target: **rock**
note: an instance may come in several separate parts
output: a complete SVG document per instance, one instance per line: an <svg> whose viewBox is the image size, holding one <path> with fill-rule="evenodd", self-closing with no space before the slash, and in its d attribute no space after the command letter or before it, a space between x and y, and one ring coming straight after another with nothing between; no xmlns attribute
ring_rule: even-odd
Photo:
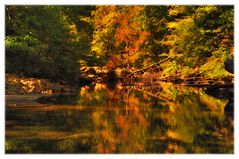
<svg viewBox="0 0 239 159"><path fill-rule="evenodd" d="M96 76L94 74L90 74L89 73L88 78L94 78Z"/></svg>
<svg viewBox="0 0 239 159"><path fill-rule="evenodd" d="M227 83L232 83L233 79L232 77L224 77L223 80Z"/></svg>
<svg viewBox="0 0 239 159"><path fill-rule="evenodd" d="M80 71L84 72L84 71L88 68L84 66L80 68Z"/></svg>
<svg viewBox="0 0 239 159"><path fill-rule="evenodd" d="M106 67L102 67L102 73L104 74L108 74L106 73L110 70Z"/></svg>
<svg viewBox="0 0 239 159"><path fill-rule="evenodd" d="M209 85L210 84L214 84L215 82L216 81L208 80Z"/></svg>
<svg viewBox="0 0 239 159"><path fill-rule="evenodd" d="M234 56L232 55L228 57L224 62L225 68L228 72L233 73L234 73Z"/></svg>
<svg viewBox="0 0 239 159"><path fill-rule="evenodd" d="M96 82L102 82L104 80L100 77L97 77L96 80Z"/></svg>
<svg viewBox="0 0 239 159"><path fill-rule="evenodd" d="M118 81L113 81L115 82L108 82L107 84L107 88L111 90L114 90L116 88L117 82Z"/></svg>
<svg viewBox="0 0 239 159"><path fill-rule="evenodd" d="M224 108L225 113L229 114L233 114L234 112L234 104L233 100L229 100L227 104Z"/></svg>
<svg viewBox="0 0 239 159"><path fill-rule="evenodd" d="M233 88L218 88L208 87L205 91L205 93L211 96L218 98L225 99L229 99L233 98L234 92Z"/></svg>
<svg viewBox="0 0 239 159"><path fill-rule="evenodd" d="M94 68L90 67L86 68L88 69L85 69L84 73L87 74L96 74L96 70Z"/></svg>
<svg viewBox="0 0 239 159"><path fill-rule="evenodd" d="M106 82L113 82L118 81L118 77L115 71L113 70L111 70L107 72L105 79Z"/></svg>
<svg viewBox="0 0 239 159"><path fill-rule="evenodd" d="M177 84L182 82L182 81L179 77L175 77L177 78L172 79L172 82Z"/></svg>
<svg viewBox="0 0 239 159"><path fill-rule="evenodd" d="M6 75L6 94L29 94L51 94L54 92L61 92L62 90L62 88L69 89L67 90L68 92L71 87L69 85L65 85L67 84L63 81L58 81L57 83L53 83L49 81L44 79L30 78L21 77L13 75Z"/></svg>
<svg viewBox="0 0 239 159"><path fill-rule="evenodd" d="M82 76L79 76L78 78L78 82L80 86L82 86L90 84L96 80Z"/></svg>
<svg viewBox="0 0 239 159"><path fill-rule="evenodd" d="M97 66L93 67L93 68L96 72L97 75L102 73L102 69L99 67L95 67Z"/></svg>

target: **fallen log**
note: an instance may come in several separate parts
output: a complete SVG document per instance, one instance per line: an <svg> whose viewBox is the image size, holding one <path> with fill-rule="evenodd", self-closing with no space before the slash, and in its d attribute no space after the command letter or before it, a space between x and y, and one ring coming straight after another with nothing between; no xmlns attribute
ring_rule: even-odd
<svg viewBox="0 0 239 159"><path fill-rule="evenodd" d="M169 56L168 58L167 58L163 60L153 64L145 68L141 69L138 70L130 74L128 77L130 77L134 75L138 75L142 74L151 68L158 66L162 63L163 63L171 59Z"/></svg>

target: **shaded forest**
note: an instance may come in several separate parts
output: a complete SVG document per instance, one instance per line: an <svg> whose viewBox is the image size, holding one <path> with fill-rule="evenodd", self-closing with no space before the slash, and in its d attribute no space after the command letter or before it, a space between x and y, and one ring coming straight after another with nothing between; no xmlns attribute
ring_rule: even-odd
<svg viewBox="0 0 239 159"><path fill-rule="evenodd" d="M5 44L6 71L5 94L5 153L93 153L151 153L191 153L221 153L234 153L234 60L234 6L210 5L160 5L156 6L135 5L127 6L123 5L73 6L46 5L42 6L26 5L6 5L5 10L6 29Z"/></svg>
<svg viewBox="0 0 239 159"><path fill-rule="evenodd" d="M146 75L144 69L154 65L156 63L165 60L160 65L154 76L157 78L166 77L179 77L183 79L193 75L198 76L202 76L208 79L223 79L232 78L234 75L225 70L224 64L226 59L232 57L234 48L233 44L234 6L219 6L211 5L189 6L172 5L164 6L113 6L30 6L18 6L10 5L5 7L6 31L5 43L6 49L6 73L25 77L44 78L54 80L63 80L71 84L78 83L80 79L84 74L87 67L97 67L97 68L116 71L127 74L133 74L139 70L144 70L141 74L148 78L153 78L152 75ZM98 72L95 68L93 72Z"/></svg>

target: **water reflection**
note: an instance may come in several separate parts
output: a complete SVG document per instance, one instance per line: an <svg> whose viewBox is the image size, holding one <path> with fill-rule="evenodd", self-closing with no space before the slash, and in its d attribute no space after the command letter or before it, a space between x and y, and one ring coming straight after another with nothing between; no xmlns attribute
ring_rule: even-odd
<svg viewBox="0 0 239 159"><path fill-rule="evenodd" d="M46 97L37 101L42 103L26 103L23 101L11 101L7 100L6 117L6 152L9 153L233 153L233 115L225 116L224 109L229 100L225 99L215 98L204 93L205 90L173 85L168 83L161 83L160 85L144 87L140 86L123 86L118 84L110 88L102 84L96 84L89 86L82 87L77 95L58 96Z"/></svg>

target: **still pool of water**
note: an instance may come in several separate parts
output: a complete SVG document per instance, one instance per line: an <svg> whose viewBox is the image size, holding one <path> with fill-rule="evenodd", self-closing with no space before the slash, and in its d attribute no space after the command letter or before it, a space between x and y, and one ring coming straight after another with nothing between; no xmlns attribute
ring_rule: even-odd
<svg viewBox="0 0 239 159"><path fill-rule="evenodd" d="M160 153L234 153L233 122L233 114L228 114L223 110L230 100L217 98L207 95L203 89L193 88L165 83L163 83L159 86L138 87L128 86L126 87L119 85L113 88L103 84L96 84L79 88L79 93L72 95L57 95L41 98L37 101L30 100L19 96L10 97L6 96L6 136L5 147L6 153Z"/></svg>

